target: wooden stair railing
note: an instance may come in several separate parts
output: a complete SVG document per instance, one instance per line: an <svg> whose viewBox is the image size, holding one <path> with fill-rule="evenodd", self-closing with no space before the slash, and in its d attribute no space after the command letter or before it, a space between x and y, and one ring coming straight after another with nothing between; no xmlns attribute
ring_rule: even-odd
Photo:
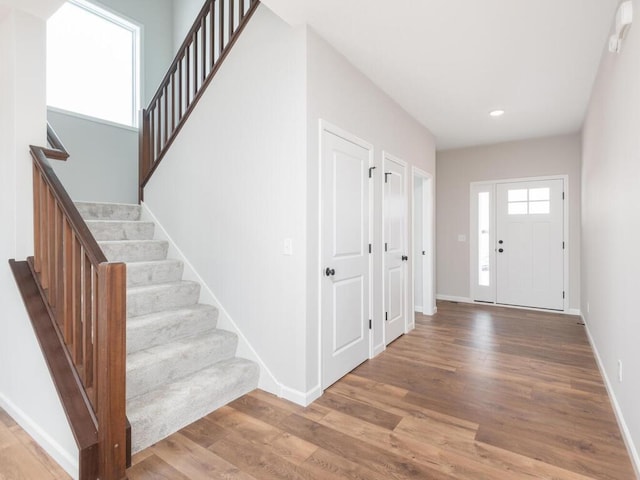
<svg viewBox="0 0 640 480"><path fill-rule="evenodd" d="M121 480L126 478L126 467L130 457L130 441L125 409L126 315L126 267L124 263L113 263L108 261L49 163L48 158L66 159L68 154L52 129L48 127L48 148L30 146L33 163L34 221L35 254L25 262L10 262L60 397L79 449L79 478L83 480Z"/></svg>
<svg viewBox="0 0 640 480"><path fill-rule="evenodd" d="M156 93L147 108L142 111L140 123L139 173L139 199L142 200L144 188L204 92L260 3L259 0L206 0L206 1Z"/></svg>

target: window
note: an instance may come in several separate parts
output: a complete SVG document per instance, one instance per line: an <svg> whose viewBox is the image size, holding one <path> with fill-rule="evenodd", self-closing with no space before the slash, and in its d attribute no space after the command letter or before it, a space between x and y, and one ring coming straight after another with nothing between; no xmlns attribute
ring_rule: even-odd
<svg viewBox="0 0 640 480"><path fill-rule="evenodd" d="M139 46L140 28L126 20L82 0L71 0L63 5L47 22L47 102L48 106L108 121L136 127L139 104Z"/></svg>
<svg viewBox="0 0 640 480"><path fill-rule="evenodd" d="M547 187L543 188L521 189L508 189L508 215L523 215L550 214L550 189Z"/></svg>
<svg viewBox="0 0 640 480"><path fill-rule="evenodd" d="M478 284L481 286L490 286L490 257L491 253L490 220L490 192L479 192L478 195Z"/></svg>

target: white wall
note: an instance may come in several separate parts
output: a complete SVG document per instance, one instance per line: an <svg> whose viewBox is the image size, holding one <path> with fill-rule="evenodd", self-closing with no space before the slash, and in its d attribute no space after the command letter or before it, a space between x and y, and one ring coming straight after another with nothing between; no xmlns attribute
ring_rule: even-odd
<svg viewBox="0 0 640 480"><path fill-rule="evenodd" d="M437 152L438 177L436 182L437 198L436 204L437 244L437 291L439 295L469 299L470 279L470 203L469 190L471 182L555 175L569 175L569 309L580 309L580 169L581 147L579 134L575 134ZM457 241L460 234L466 235L466 242Z"/></svg>
<svg viewBox="0 0 640 480"><path fill-rule="evenodd" d="M305 391L305 318L306 218L305 183L306 179L305 148L305 53L304 30L293 30L264 7L260 7L145 189L145 203L192 264L281 384L289 390ZM284 238L293 239L293 256L282 256Z"/></svg>
<svg viewBox="0 0 640 480"><path fill-rule="evenodd" d="M33 253L33 238L31 160L28 150L29 144L43 145L45 141L46 110L45 103L45 20L14 10L0 20L0 136L0 274L0 303L2 310L0 317L0 407L4 409L55 459L73 475L77 475L77 459L78 451L31 325L7 262L11 257L21 261Z"/></svg>
<svg viewBox="0 0 640 480"><path fill-rule="evenodd" d="M307 186L308 209L308 252L317 252L319 235L318 207L319 195L319 120L323 119L374 145L374 163L377 167L374 177L374 203L373 208L375 213L373 248L374 261L373 318L373 345L376 352L384 348L383 333L382 248L382 156L384 151L401 159L409 164L407 175L411 175L411 165L435 175L435 142L430 132L411 117L400 107L334 49L314 32L309 29L307 46L308 76L308 156L309 162ZM307 306L308 328L310 332L318 332L319 322L318 292L321 268L318 255L309 255L307 262L307 295L309 299ZM315 333L308 335L308 357L307 376L309 391L318 385L318 341ZM407 202L408 219L411 219L412 211L409 198ZM409 261L409 279L412 274Z"/></svg>
<svg viewBox="0 0 640 480"><path fill-rule="evenodd" d="M138 194L138 144L137 131L56 111L49 111L48 117L52 126L71 154L71 158L65 163L55 162L53 167L74 200L85 200L136 203ZM93 0L95 4L124 17L142 26L142 104L143 108L153 96L173 59L172 31L173 27L173 0Z"/></svg>
<svg viewBox="0 0 640 480"><path fill-rule="evenodd" d="M173 49L174 55L182 44L186 36L193 24L197 16L204 4L204 0L173 0L173 28L172 33Z"/></svg>
<svg viewBox="0 0 640 480"><path fill-rule="evenodd" d="M138 131L130 128L100 123L59 112L49 109L47 116L49 121L71 155L66 162L51 161L53 168L74 201L92 201L126 203L138 203Z"/></svg>
<svg viewBox="0 0 640 480"><path fill-rule="evenodd" d="M640 338L640 323L637 311L638 277L640 270L640 250L637 243L640 233L640 116L637 109L640 104L640 25L634 25L630 30L620 54L604 53L593 92L583 131L582 188L582 311L607 380L628 440L634 444L632 448L637 468L640 476L640 459L638 455L640 444L640 350L637 345ZM618 360L623 361L623 382L618 381ZM634 11L640 11L640 1L633 0Z"/></svg>

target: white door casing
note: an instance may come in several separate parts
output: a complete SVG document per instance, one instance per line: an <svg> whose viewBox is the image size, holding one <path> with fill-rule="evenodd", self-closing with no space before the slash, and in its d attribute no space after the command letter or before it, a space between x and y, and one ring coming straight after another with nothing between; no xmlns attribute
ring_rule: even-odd
<svg viewBox="0 0 640 480"><path fill-rule="evenodd" d="M370 203L368 171L372 161L372 147L346 133L324 124L321 133L321 276L321 326L322 388L326 388L367 359L369 354L370 280L369 241Z"/></svg>
<svg viewBox="0 0 640 480"><path fill-rule="evenodd" d="M384 189L384 272L385 341L387 345L407 331L407 266L408 254L407 241L408 233L407 210L407 167L405 163L385 153L383 157Z"/></svg>
<svg viewBox="0 0 640 480"><path fill-rule="evenodd" d="M496 303L557 310L564 310L564 232L563 179L496 184L496 193L496 263L497 279Z"/></svg>
<svg viewBox="0 0 640 480"><path fill-rule="evenodd" d="M415 305L415 310L425 315L434 315L435 309L434 269L433 271L435 249L434 244L434 202L433 179L431 175L413 166L413 189L414 195L412 203L413 207L413 216L412 237L415 243L413 250L413 263L414 286L411 291L415 291L415 299L411 304Z"/></svg>

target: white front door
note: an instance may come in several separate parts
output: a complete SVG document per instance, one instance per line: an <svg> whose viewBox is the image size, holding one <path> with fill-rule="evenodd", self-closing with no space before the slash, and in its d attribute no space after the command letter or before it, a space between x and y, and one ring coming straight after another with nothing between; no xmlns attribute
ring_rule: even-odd
<svg viewBox="0 0 640 480"><path fill-rule="evenodd" d="M387 345L404 333L406 329L406 312L407 290L406 269L408 257L407 238L407 201L406 178L406 166L398 160L385 155L384 162L384 238L385 245L384 264L385 292L385 341Z"/></svg>
<svg viewBox="0 0 640 480"><path fill-rule="evenodd" d="M502 304L560 310L564 310L564 233L563 179L497 184L496 193L496 237L497 303Z"/></svg>
<svg viewBox="0 0 640 480"><path fill-rule="evenodd" d="M325 129L322 132L321 176L321 239L322 277L321 283L322 311L322 387L326 388L367 359L369 350L369 292L370 288L369 253L369 180L368 175L372 148L356 143Z"/></svg>

